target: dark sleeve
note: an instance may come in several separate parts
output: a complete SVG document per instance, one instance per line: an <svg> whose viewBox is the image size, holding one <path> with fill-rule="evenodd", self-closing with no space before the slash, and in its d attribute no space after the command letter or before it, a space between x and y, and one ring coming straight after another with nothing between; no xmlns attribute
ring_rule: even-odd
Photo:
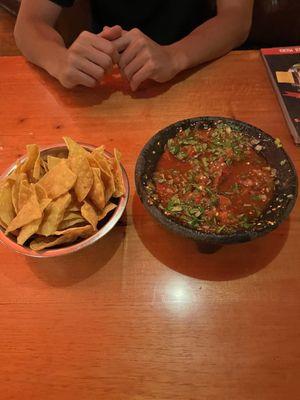
<svg viewBox="0 0 300 400"><path fill-rule="evenodd" d="M75 1L76 0L49 0L56 4L62 7L69 7L73 5Z"/></svg>

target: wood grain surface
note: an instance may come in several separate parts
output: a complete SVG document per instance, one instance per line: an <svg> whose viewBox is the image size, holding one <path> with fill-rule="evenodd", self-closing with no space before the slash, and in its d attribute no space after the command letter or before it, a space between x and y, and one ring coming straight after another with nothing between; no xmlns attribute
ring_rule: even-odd
<svg viewBox="0 0 300 400"><path fill-rule="evenodd" d="M300 149L295 146L270 83L259 53L254 51L232 53L203 67L186 72L168 84L147 83L139 92L132 93L116 71L95 89L66 90L44 72L30 65L21 57L0 58L0 172L25 152L25 145L29 143L44 145L59 143L63 135L69 135L77 140L95 145L104 144L109 151L116 147L124 154L122 160L130 179L131 193L127 211L122 220L107 236L92 247L71 256L44 261L23 257L0 245L0 399L63 400L207 400L278 400L298 398L300 391L300 246L300 209L298 201L289 219L273 232L252 242L224 247L214 254L201 254L194 243L167 232L148 215L135 194L134 181L135 161L145 142L160 129L180 119L205 115L229 116L253 124L281 140L299 172L300 168Z"/></svg>

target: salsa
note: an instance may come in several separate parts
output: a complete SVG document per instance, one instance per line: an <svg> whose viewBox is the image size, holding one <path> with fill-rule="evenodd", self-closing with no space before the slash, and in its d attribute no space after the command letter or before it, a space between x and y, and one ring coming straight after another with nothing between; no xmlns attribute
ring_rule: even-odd
<svg viewBox="0 0 300 400"><path fill-rule="evenodd" d="M209 233L230 233L240 230L250 229L262 213L273 196L275 184L276 170L271 168L259 153L262 148L259 141L231 128L228 124L219 123L206 129L190 128L180 130L175 137L169 139L152 177L147 186L151 201L163 211L165 215L186 226Z"/></svg>

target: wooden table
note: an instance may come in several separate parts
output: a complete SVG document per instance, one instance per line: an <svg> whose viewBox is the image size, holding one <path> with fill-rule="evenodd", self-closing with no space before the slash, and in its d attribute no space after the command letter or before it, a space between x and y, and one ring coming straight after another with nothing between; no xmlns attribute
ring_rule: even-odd
<svg viewBox="0 0 300 400"><path fill-rule="evenodd" d="M281 140L300 172L300 151L293 142L258 52L231 52L225 57L201 68L183 74L171 83L147 85L134 95L116 73L97 89L66 90L45 73L16 57L0 59L0 170L4 169L25 151L25 144L32 143L46 145L60 142L63 135L69 135L77 140L93 144L104 144L110 151L115 146L121 150L131 185L131 197L123 221L105 238L92 247L72 256L46 261L25 258L0 245L0 399L111 400L198 400L206 399L271 400L296 399L300 391L300 246L300 210L298 202L289 219L269 235L248 243L225 247L211 255L200 254L195 244L165 231L147 214L136 195L134 185L134 168L136 159L145 141L161 128L177 120L202 115L215 115L233 117L255 125Z"/></svg>

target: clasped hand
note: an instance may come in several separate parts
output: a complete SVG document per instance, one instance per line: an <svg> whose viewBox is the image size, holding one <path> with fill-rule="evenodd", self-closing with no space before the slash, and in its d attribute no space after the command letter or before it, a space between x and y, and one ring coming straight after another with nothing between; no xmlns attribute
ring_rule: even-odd
<svg viewBox="0 0 300 400"><path fill-rule="evenodd" d="M171 46L161 46L142 33L139 29L135 28L129 31L125 31L119 26L105 27L101 33L97 35L89 32L82 32L79 36L65 53L62 62L58 78L62 85L67 88L72 88L78 85L93 87L102 79L105 74L110 72L114 64L118 65L122 74L129 82L130 86L133 91L137 90L141 83L148 79L151 79L158 82L166 82L172 78L177 74L176 57Z"/></svg>

